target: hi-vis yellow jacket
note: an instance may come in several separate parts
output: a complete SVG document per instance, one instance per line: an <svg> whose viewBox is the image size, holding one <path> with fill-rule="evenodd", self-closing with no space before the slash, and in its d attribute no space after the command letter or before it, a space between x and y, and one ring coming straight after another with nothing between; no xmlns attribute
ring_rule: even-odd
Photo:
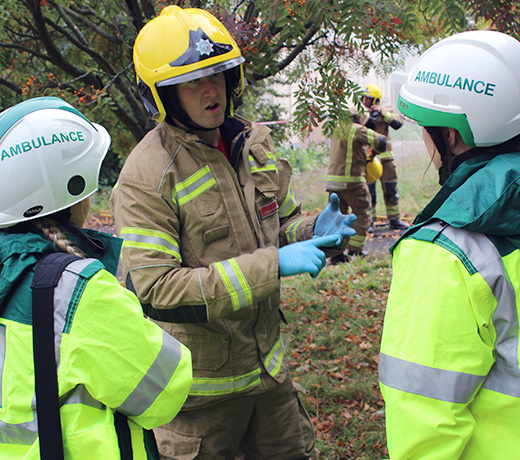
<svg viewBox="0 0 520 460"><path fill-rule="evenodd" d="M162 122L144 138L127 159L111 198L111 208L119 234L124 239L122 263L127 282L133 284L147 314L191 350L193 358L194 381L185 408L198 406L245 391L263 392L286 377L283 342L280 333L280 285L277 247L285 243L312 238L315 218L302 218L290 187L290 168L287 162L276 159L268 127L253 127L244 120L236 117L227 121L220 130L230 146L230 161L217 149L204 143L198 137Z"/></svg>
<svg viewBox="0 0 520 460"><path fill-rule="evenodd" d="M385 316L379 363L380 386L386 405L386 428L389 453L391 460L520 460L520 365L519 319L520 305L520 228L517 221L520 211L520 152L498 154L489 147L488 152L470 157L459 166L393 249L393 276Z"/></svg>
<svg viewBox="0 0 520 460"><path fill-rule="evenodd" d="M61 418L65 459L89 459L117 460L121 458L114 423L114 409L128 416L134 459L151 459L152 452L143 428L150 429L170 421L179 411L187 396L192 376L189 350L144 317L135 295L121 287L117 279L105 269L116 270L121 243L112 237L95 232L96 237L104 240L107 248L101 262L91 258L74 261L66 268L54 293L55 342ZM39 459L38 428L36 418L32 332L32 296L30 286L39 255L56 251L50 242L33 233L18 234L0 231L0 421L0 459Z"/></svg>

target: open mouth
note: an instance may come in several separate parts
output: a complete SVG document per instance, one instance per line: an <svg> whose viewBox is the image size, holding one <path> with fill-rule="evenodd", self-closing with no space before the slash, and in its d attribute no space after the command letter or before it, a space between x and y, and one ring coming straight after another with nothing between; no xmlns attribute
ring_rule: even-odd
<svg viewBox="0 0 520 460"><path fill-rule="evenodd" d="M206 110L213 112L218 111L219 107L220 109L220 104L218 103L214 103L216 104L212 104L206 107Z"/></svg>

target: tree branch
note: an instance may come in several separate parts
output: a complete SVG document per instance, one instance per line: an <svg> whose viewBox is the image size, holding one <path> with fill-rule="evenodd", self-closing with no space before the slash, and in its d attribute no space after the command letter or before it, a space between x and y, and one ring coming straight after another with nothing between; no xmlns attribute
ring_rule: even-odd
<svg viewBox="0 0 520 460"><path fill-rule="evenodd" d="M0 78L0 85L2 85L8 88L12 91L19 95L22 94L22 89L17 85L4 79L5 78Z"/></svg>

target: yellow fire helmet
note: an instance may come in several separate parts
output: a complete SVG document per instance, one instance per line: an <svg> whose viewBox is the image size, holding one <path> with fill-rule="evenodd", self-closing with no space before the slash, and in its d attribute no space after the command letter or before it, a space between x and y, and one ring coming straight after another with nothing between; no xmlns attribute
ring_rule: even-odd
<svg viewBox="0 0 520 460"><path fill-rule="evenodd" d="M382 91L380 87L378 85L374 84L369 84L365 89L363 94L366 96L373 98L373 104L371 105L380 105L382 97Z"/></svg>
<svg viewBox="0 0 520 460"><path fill-rule="evenodd" d="M381 161L376 154L373 158L367 161L366 172L366 181L369 183L376 182L382 176L383 168Z"/></svg>
<svg viewBox="0 0 520 460"><path fill-rule="evenodd" d="M238 67L238 72L234 87L228 89L228 93L235 91L239 96L244 88L243 59L239 48L232 36L220 21L209 13L201 9L193 8L182 9L178 6L166 6L160 14L145 25L138 34L134 46L133 55L139 92L144 104L153 117L160 122L166 118L166 110L156 88L174 85L222 72Z"/></svg>

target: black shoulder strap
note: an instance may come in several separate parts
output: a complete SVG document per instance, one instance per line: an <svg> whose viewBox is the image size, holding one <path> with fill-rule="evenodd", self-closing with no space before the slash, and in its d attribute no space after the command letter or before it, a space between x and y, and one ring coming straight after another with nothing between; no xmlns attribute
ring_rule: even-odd
<svg viewBox="0 0 520 460"><path fill-rule="evenodd" d="M37 265L32 284L33 347L35 375L35 391L40 450L40 456L42 460L62 460L64 456L59 406L54 334L54 290L66 266L80 257L58 252L43 257Z"/></svg>
<svg viewBox="0 0 520 460"><path fill-rule="evenodd" d="M33 337L36 404L40 450L40 459L45 460L63 460L64 456L60 414L54 338L54 290L58 283L65 268L80 257L60 252L56 252L45 256L39 261L36 267L31 287L32 291ZM115 412L114 421L122 460L133 460L133 454L130 429L126 415Z"/></svg>

